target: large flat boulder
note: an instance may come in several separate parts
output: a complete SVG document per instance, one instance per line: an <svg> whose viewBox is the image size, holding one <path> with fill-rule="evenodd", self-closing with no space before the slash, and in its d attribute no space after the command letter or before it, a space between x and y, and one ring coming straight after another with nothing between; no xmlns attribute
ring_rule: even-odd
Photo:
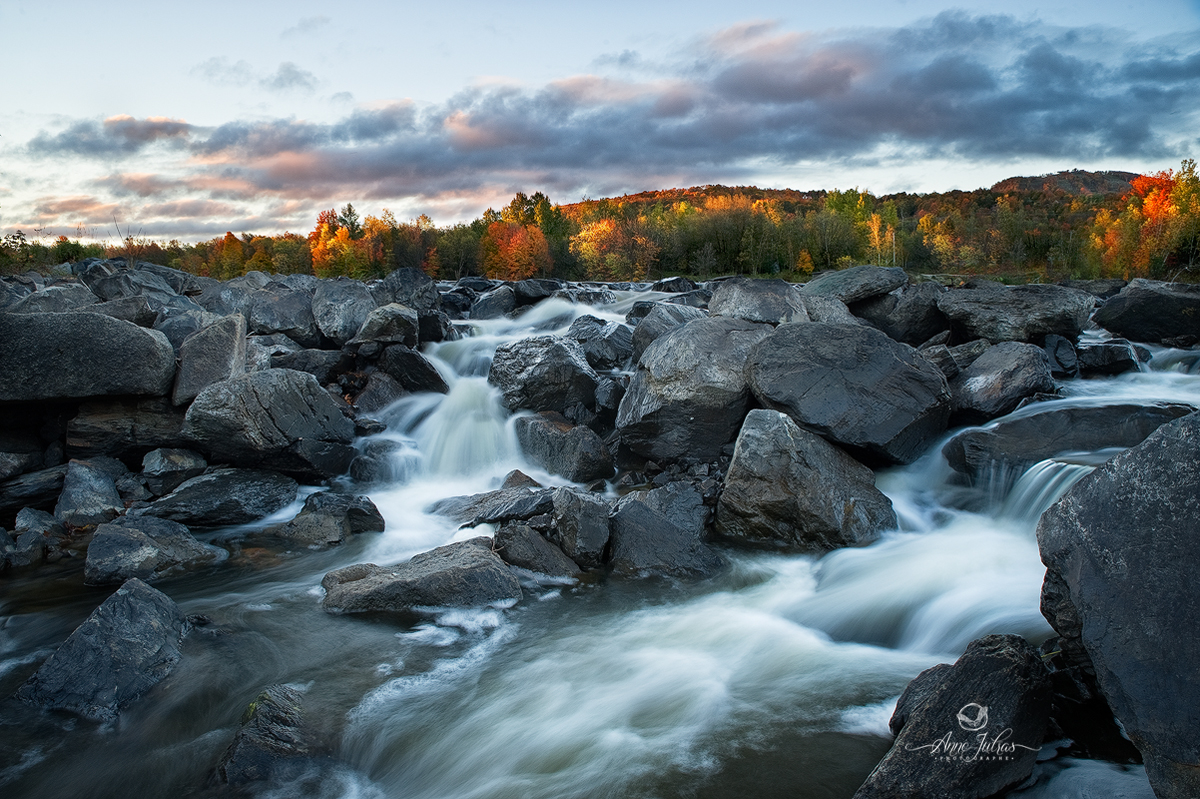
<svg viewBox="0 0 1200 799"><path fill-rule="evenodd" d="M742 319L747 321L774 324L809 321L807 309L795 285L779 279L767 280L759 279L735 278L720 283L714 291L708 307L710 315Z"/></svg>
<svg viewBox="0 0 1200 799"><path fill-rule="evenodd" d="M1004 415L1016 409L1023 399L1041 393L1053 392L1055 386L1050 370L1048 357L1044 349L1036 345L1016 342L1005 342L990 347L950 382L956 417L962 421L977 423Z"/></svg>
<svg viewBox="0 0 1200 799"><path fill-rule="evenodd" d="M504 405L510 410L556 411L563 414L574 405L594 406L595 392L599 379L579 344L573 339L550 336L539 336L523 339L497 348L488 376L488 382L500 389Z"/></svg>
<svg viewBox="0 0 1200 799"><path fill-rule="evenodd" d="M1071 340L1077 339L1095 306L1095 297L1085 292L1051 284L1030 284L1012 287L997 285L980 288L953 289L938 296L937 306L965 338L984 338L993 343L1013 341L1041 344L1048 334L1057 334Z"/></svg>
<svg viewBox="0 0 1200 799"><path fill-rule="evenodd" d="M875 488L873 472L818 436L800 428L784 413L758 408L749 412L740 432L717 509L716 530L726 540L748 546L819 553L846 546L864 545L875 540L881 531L895 528L897 521L890 500Z"/></svg>
<svg viewBox="0 0 1200 799"><path fill-rule="evenodd" d="M803 294L833 297L848 305L860 301L883 295L908 284L908 278L903 269L896 267L883 267L868 265L860 265L841 270L826 272L816 276L802 287Z"/></svg>
<svg viewBox="0 0 1200 799"><path fill-rule="evenodd" d="M0 375L0 401L32 401L117 395L164 395L169 392L175 371L175 352L163 334L106 315L83 312L23 314L0 313Z"/></svg>
<svg viewBox="0 0 1200 799"><path fill-rule="evenodd" d="M341 346L351 340L362 326L371 312L377 307L375 299L364 284L346 277L321 281L314 292L311 301L311 310L317 325L326 338Z"/></svg>
<svg viewBox="0 0 1200 799"><path fill-rule="evenodd" d="M640 456L662 463L688 457L711 461L736 436L751 399L744 369L750 352L773 330L769 325L725 318L703 318L685 323L655 340L644 354L617 411L616 425L623 443Z"/></svg>
<svg viewBox="0 0 1200 799"><path fill-rule="evenodd" d="M1120 454L1084 478L1042 516L1037 531L1042 560L1048 568L1042 610L1062 638L1064 650L1083 647L1098 684L1126 734L1143 755L1151 784L1160 799L1200 796L1200 739L1193 733L1200 714L1200 689L1194 677L1200 665L1200 597L1195 588L1195 564L1200 561L1200 494L1196 490L1196 475L1200 473L1200 414L1195 413L1162 425L1140 444Z"/></svg>
<svg viewBox="0 0 1200 799"><path fill-rule="evenodd" d="M124 708L169 675L180 658L179 645L186 628L185 616L171 599L136 578L127 582L100 605L17 691L17 698L31 705L66 710L96 721L113 722Z"/></svg>
<svg viewBox="0 0 1200 799"><path fill-rule="evenodd" d="M1200 338L1200 286L1192 284L1167 283L1135 278L1115 296L1110 298L1095 312L1094 321L1114 334L1134 341L1156 343L1166 340L1185 337Z"/></svg>
<svg viewBox="0 0 1200 799"><path fill-rule="evenodd" d="M323 479L344 473L353 457L354 425L312 375L287 369L270 369L211 384L199 394L188 409L182 433L214 461L231 463L241 466L268 468L310 479Z"/></svg>
<svg viewBox="0 0 1200 799"><path fill-rule="evenodd" d="M1030 777L1046 732L1050 709L1051 686L1049 676L1035 648L1017 635L990 635L972 642L953 665L941 664L923 672L907 686L889 723L895 739L891 749L855 794L855 799L984 799L997 796Z"/></svg>
<svg viewBox="0 0 1200 799"><path fill-rule="evenodd" d="M145 516L133 518L125 517L98 526L88 548L85 566L85 585L120 584L131 578L152 582L192 566L213 561L223 557L222 551L215 547L204 545L193 536L185 525L165 519Z"/></svg>
<svg viewBox="0 0 1200 799"><path fill-rule="evenodd" d="M204 474L185 481L172 492L139 511L130 511L130 515L145 515L168 519L190 526L217 526L252 522L279 511L295 500L299 484L290 477L275 472L224 467L213 469Z"/></svg>
<svg viewBox="0 0 1200 799"><path fill-rule="evenodd" d="M951 408L951 393L942 372L910 346L892 340L883 333L867 326L802 323L781 326L751 349L745 369L753 394L763 406L787 413L799 426L818 434L864 460L893 464L913 462L946 427Z"/></svg>
<svg viewBox="0 0 1200 799"><path fill-rule="evenodd" d="M359 564L332 571L323 578L322 585L326 591L322 606L328 611L343 613L382 611L399 611L425 607L474 607L518 601L522 595L519 581L500 557L493 552L491 538L477 538L451 544L418 554L406 563L388 569L372 564Z"/></svg>

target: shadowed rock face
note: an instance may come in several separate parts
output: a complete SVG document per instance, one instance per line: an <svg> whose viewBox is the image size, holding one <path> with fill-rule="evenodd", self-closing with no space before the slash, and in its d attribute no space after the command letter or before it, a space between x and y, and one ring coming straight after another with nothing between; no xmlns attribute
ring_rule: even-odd
<svg viewBox="0 0 1200 799"><path fill-rule="evenodd" d="M1195 734L1195 721L1200 715L1200 691L1194 677L1200 665L1200 637L1195 634L1196 619L1200 617L1200 596L1195 589L1195 564L1200 561L1200 495L1196 490L1196 476L1200 471L1200 414L1195 413L1160 426L1143 443L1118 455L1078 483L1041 517L1037 533L1042 559L1048 568L1042 610L1064 641L1063 650L1082 648L1095 671L1098 685L1129 736L1145 758L1147 774L1157 796L1170 799L1200 796L1200 741Z"/></svg>
<svg viewBox="0 0 1200 799"><path fill-rule="evenodd" d="M981 288L951 290L938 296L937 305L954 326L965 333L967 338L984 338L994 343L1009 341L1026 342L1041 345L1046 335L1056 334L1072 340L1077 339L1095 306L1095 298L1086 292L1055 285L1030 284L1011 288L999 285Z"/></svg>
<svg viewBox="0 0 1200 799"><path fill-rule="evenodd" d="M114 721L121 710L170 674L181 656L178 647L185 629L185 620L181 611L171 599L137 579L131 579L101 604L17 692L16 697L29 704L69 711L93 720Z"/></svg>
<svg viewBox="0 0 1200 799"><path fill-rule="evenodd" d="M1156 343L1166 339L1185 336L1200 337L1200 285L1165 283L1135 278L1120 293L1110 299L1095 313L1094 322L1117 335L1135 341Z"/></svg>
<svg viewBox="0 0 1200 799"><path fill-rule="evenodd" d="M1043 392L1055 390L1045 349L1034 345L1015 342L1006 342L990 347L950 382L956 418L965 421L980 422L1006 414L1014 410L1024 398Z"/></svg>
<svg viewBox="0 0 1200 799"><path fill-rule="evenodd" d="M495 354L487 381L502 391L504 405L511 410L521 409L565 412L572 406L579 404L590 407L594 404L596 388L599 378L588 362L579 344L571 339L548 336L539 336L525 339L499 347Z"/></svg>
<svg viewBox="0 0 1200 799"><path fill-rule="evenodd" d="M169 341L163 334L106 315L82 312L64 313L0 314L0 375L0 401L28 401L120 395L164 395L169 392L175 369L175 353Z"/></svg>
<svg viewBox="0 0 1200 799"><path fill-rule="evenodd" d="M284 780L293 775L309 761L313 751L313 746L304 727L303 696L297 689L286 685L274 685L261 692L246 710L240 727L233 740L222 756L216 770L217 781L235 788L244 788L253 783L271 779Z"/></svg>
<svg viewBox="0 0 1200 799"><path fill-rule="evenodd" d="M865 326L806 323L780 326L751 350L745 368L751 390L762 405L786 413L800 426L873 461L895 464L912 462L923 452L929 442L945 430L951 407L951 396L944 374L909 346L893 341L880 331Z"/></svg>
<svg viewBox="0 0 1200 799"><path fill-rule="evenodd" d="M748 414L739 435L717 511L717 532L734 543L767 548L822 552L839 547L867 544L876 539L881 530L895 528L896 518L889 500L875 488L873 472L818 436L799 428L786 414L757 408Z"/></svg>
<svg viewBox="0 0 1200 799"><path fill-rule="evenodd" d="M560 475L575 483L611 477L614 469L613 457L598 435L586 426L573 426L558 413L545 412L534 416L519 417L515 423L516 436L525 456L532 462L552 473Z"/></svg>
<svg viewBox="0 0 1200 799"><path fill-rule="evenodd" d="M896 739L890 751L855 794L855 799L982 799L996 795L1030 776L1050 718L1050 678L1034 647L1016 635L990 635L972 642L954 665L941 664L923 672L906 687L889 724Z"/></svg>

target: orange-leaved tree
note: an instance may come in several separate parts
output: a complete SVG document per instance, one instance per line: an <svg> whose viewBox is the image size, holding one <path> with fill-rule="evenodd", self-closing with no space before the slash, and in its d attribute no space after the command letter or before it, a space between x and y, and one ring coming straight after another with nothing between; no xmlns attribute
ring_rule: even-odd
<svg viewBox="0 0 1200 799"><path fill-rule="evenodd" d="M1139 176L1132 181L1132 189L1125 199L1125 209L1115 213L1103 209L1097 214L1093 229L1092 242L1105 274L1132 277L1174 278L1182 272L1190 272L1200 265L1200 182L1193 159L1184 159L1178 174L1172 169Z"/></svg>
<svg viewBox="0 0 1200 799"><path fill-rule="evenodd" d="M548 245L542 231L535 225L501 221L493 221L480 241L480 261L486 276L493 279L518 280L529 278L538 273L547 274L552 266Z"/></svg>

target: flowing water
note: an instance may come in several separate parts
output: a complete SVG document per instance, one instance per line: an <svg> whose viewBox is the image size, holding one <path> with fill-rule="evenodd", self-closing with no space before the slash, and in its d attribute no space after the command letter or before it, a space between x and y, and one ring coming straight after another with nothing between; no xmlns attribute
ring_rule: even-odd
<svg viewBox="0 0 1200 799"><path fill-rule="evenodd" d="M1038 610L1043 569L1034 534L1038 515L1113 452L1073 453L1035 465L998 490L957 481L936 447L911 467L880 472L877 484L893 501L901 523L872 546L835 551L822 557L728 552L732 568L708 582L587 578L571 585L529 582L519 605L400 618L332 616L322 611L320 579L332 568L363 561L391 564L456 539L478 535L423 511L435 499L495 488L508 470L519 467L547 485L564 482L524 463L507 414L485 377L496 346L530 335L559 332L583 312L618 321L640 293L600 310L548 300L518 319L474 323L472 337L427 348L450 386L449 394L407 396L383 413L387 438L400 443L388 485L368 491L388 522L386 531L328 551L291 550L255 534L260 524L209 532L201 537L230 551L228 561L157 585L190 613L211 619L185 639L184 658L171 676L106 727L6 701L0 714L0 783L6 797L169 797L209 793L208 778L247 704L268 684L297 686L330 756L288 782L262 786L261 795L284 797L849 797L890 745L886 725L900 691L923 668L954 660L972 639L993 632L1018 633L1037 643L1052 633ZM112 589L85 589L79 562L0 582L0 694L9 695ZM1157 349L1149 370L1119 377L1066 383L1063 399L1019 411L1024 414L1057 406L1166 399L1200 403L1200 369L1195 354ZM1048 747L1037 784L1014 797L1148 796L1144 770L1059 757Z"/></svg>

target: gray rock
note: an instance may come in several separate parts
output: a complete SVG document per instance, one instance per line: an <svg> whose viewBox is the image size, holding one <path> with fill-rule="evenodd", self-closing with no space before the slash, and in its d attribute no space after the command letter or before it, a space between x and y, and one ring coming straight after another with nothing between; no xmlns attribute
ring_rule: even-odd
<svg viewBox="0 0 1200 799"><path fill-rule="evenodd" d="M993 343L1013 341L1041 344L1047 334L1057 334L1071 340L1076 340L1094 308L1095 298L1086 292L1055 285L1030 284L1013 287L992 287L972 289L954 289L937 296L938 307L957 329L961 329L969 337L986 339Z"/></svg>
<svg viewBox="0 0 1200 799"><path fill-rule="evenodd" d="M188 337L181 345L179 351L180 361L171 398L175 405L181 405L192 401L206 388L212 384L244 374L246 366L246 322L243 316L235 314L225 317Z"/></svg>
<svg viewBox="0 0 1200 799"><path fill-rule="evenodd" d="M1200 637L1196 633L1196 619L1200 617L1200 598L1195 589L1193 564L1200 558L1200 502L1195 476L1200 470L1200 414L1192 414L1161 426L1140 444L1120 454L1083 479L1041 517L1037 532L1042 561L1048 566L1046 588L1057 582L1066 592L1057 602L1043 590L1043 612L1064 640L1064 648L1083 646L1100 688L1129 738L1145 758L1147 775L1157 797L1168 799L1200 796L1200 741L1193 733L1200 710L1200 691L1193 676L1200 665Z"/></svg>
<svg viewBox="0 0 1200 799"><path fill-rule="evenodd" d="M597 370L610 370L622 368L632 357L633 347L633 330L626 325L615 322L606 322L589 314L576 318L565 335L579 343L589 364Z"/></svg>
<svg viewBox="0 0 1200 799"><path fill-rule="evenodd" d="M563 282L555 279L538 279L526 279L515 282L512 286L518 305L534 305L550 297L557 291L565 287Z"/></svg>
<svg viewBox="0 0 1200 799"><path fill-rule="evenodd" d="M265 781L286 782L297 777L311 761L315 748L311 733L306 729L302 703L303 696L299 690L286 685L274 685L261 692L248 706L233 740L223 754L216 768L216 782L237 789L245 790Z"/></svg>
<svg viewBox="0 0 1200 799"><path fill-rule="evenodd" d="M204 309L219 316L224 316L235 313L239 313L249 318L252 293L262 286L255 286L249 288L231 282L214 282L205 286L201 293L192 298Z"/></svg>
<svg viewBox="0 0 1200 799"><path fill-rule="evenodd" d="M198 332L224 318L217 314L204 310L180 310L169 309L159 312L152 327L164 334L177 352L188 337Z"/></svg>
<svg viewBox="0 0 1200 799"><path fill-rule="evenodd" d="M169 391L175 368L174 350L164 335L105 315L81 312L24 315L0 314L0 340L6 344L0 350L0 371L6 378L0 382L0 401L32 401L112 395L164 395Z"/></svg>
<svg viewBox="0 0 1200 799"><path fill-rule="evenodd" d="M1043 347L1047 355L1052 377L1059 378L1077 377L1079 373L1079 362L1077 353L1073 344L1068 340L1060 336L1052 334L1046 337Z"/></svg>
<svg viewBox="0 0 1200 799"><path fill-rule="evenodd" d="M1055 388L1045 351L1039 346L1014 342L1004 342L991 347L962 372L950 383L955 413L963 420L976 423L1007 414L1016 408L1022 400L1040 393L1052 392Z"/></svg>
<svg viewBox="0 0 1200 799"><path fill-rule="evenodd" d="M352 370L354 366L354 359L349 353L343 350L300 349L270 356L269 363L271 369L289 369L312 374L323 385L336 382L340 375Z"/></svg>
<svg viewBox="0 0 1200 799"><path fill-rule="evenodd" d="M949 324L947 319L937 306L937 298L947 290L937 283L927 282L914 285L905 286L892 292L856 303L851 310L853 314L863 319L895 340L915 346L919 345L947 328Z"/></svg>
<svg viewBox="0 0 1200 799"><path fill-rule="evenodd" d="M848 305L857 302L886 294L908 284L908 278L903 269L896 267L882 267L867 265L860 265L841 270L828 272L817 275L802 287L803 294L833 297Z"/></svg>
<svg viewBox="0 0 1200 799"><path fill-rule="evenodd" d="M406 346L397 344L386 348L379 362L379 368L393 378L408 392L417 393L423 392L448 393L449 389L444 379L431 362L419 352Z"/></svg>
<svg viewBox="0 0 1200 799"><path fill-rule="evenodd" d="M855 799L982 799L999 795L1030 777L1046 732L1050 708L1050 679L1034 647L1016 635L990 635L972 642L953 666L941 664L923 672L909 684L899 701L890 723L895 739L891 749L855 794Z"/></svg>
<svg viewBox="0 0 1200 799"><path fill-rule="evenodd" d="M514 290L509 286L505 285L490 291L480 297L470 306L469 318L482 320L500 318L505 316L515 310L517 304Z"/></svg>
<svg viewBox="0 0 1200 799"><path fill-rule="evenodd" d="M782 280L736 278L719 283L708 305L710 315L743 319L747 321L774 324L809 321L808 313L801 297L793 285Z"/></svg>
<svg viewBox="0 0 1200 799"><path fill-rule="evenodd" d="M146 454L142 460L143 474L148 490L156 496L163 496L173 491L185 481L203 474L208 465L204 458L198 453L191 450L176 448L158 448Z"/></svg>
<svg viewBox="0 0 1200 799"><path fill-rule="evenodd" d="M1061 285L1086 292L1101 299L1108 299L1117 294L1129 283L1123 279L1102 279L1070 280L1061 281Z"/></svg>
<svg viewBox="0 0 1200 799"><path fill-rule="evenodd" d="M448 498L434 503L428 508L427 512L444 516L464 526L477 526L484 523L500 523L517 520L527 520L535 516L550 512L554 506L553 489L542 489L530 490L527 486L501 489L474 495Z"/></svg>
<svg viewBox="0 0 1200 799"><path fill-rule="evenodd" d="M318 347L321 342L320 332L312 311L312 295L307 292L273 286L253 292L249 306L248 327L252 333L261 335L282 333L304 347Z"/></svg>
<svg viewBox="0 0 1200 799"><path fill-rule="evenodd" d="M1116 447L1125 448L1137 445L1164 423L1192 413L1194 408L1185 404L1164 403L1155 405L1122 404L1106 406L1057 408L1000 422L985 428L967 430L955 436L942 449L951 468L977 478L1001 465L1018 474L1035 463L1066 453L1087 452Z"/></svg>
<svg viewBox="0 0 1200 799"><path fill-rule="evenodd" d="M588 362L579 344L573 340L549 336L538 336L497 347L487 381L501 390L503 403L510 410L526 409L536 411L554 410L562 413L578 403L588 407L594 406L596 388L599 378Z"/></svg>
<svg viewBox="0 0 1200 799"><path fill-rule="evenodd" d="M660 279L651 285L650 290L663 292L680 293L695 291L698 287L696 283L685 277L677 276Z"/></svg>
<svg viewBox="0 0 1200 799"><path fill-rule="evenodd" d="M64 313L84 309L97 303L97 297L84 285L71 283L65 285L49 287L29 294L4 309L7 313L18 314Z"/></svg>
<svg viewBox="0 0 1200 799"><path fill-rule="evenodd" d="M375 342L382 344L402 344L413 348L418 344L419 330L419 318L416 311L407 306L395 303L391 303L374 309L368 316L354 337L347 343L352 346Z"/></svg>
<svg viewBox="0 0 1200 799"><path fill-rule="evenodd" d="M736 434L751 400L744 369L749 354L772 330L771 326L734 319L713 318L693 320L657 339L643 355L618 410L616 422L623 443L638 455L662 463L684 458L713 459Z"/></svg>
<svg viewBox="0 0 1200 799"><path fill-rule="evenodd" d="M162 447L180 447L185 445L182 429L185 414L183 408L177 408L166 398L147 398L141 399L116 398L90 401L82 404L77 415L68 423L66 442L68 455L83 459L104 455L129 460L141 459L148 451Z"/></svg>
<svg viewBox="0 0 1200 799"><path fill-rule="evenodd" d="M87 311L95 313L99 313L144 327L154 327L159 313L153 309L145 297L136 296L134 297L124 297L88 306Z"/></svg>
<svg viewBox="0 0 1200 799"><path fill-rule="evenodd" d="M614 470L613 457L598 435L586 426L571 424L559 414L551 411L531 416L520 416L515 422L516 436L524 454L530 461L552 473L560 475L573 482L585 482L612 477Z"/></svg>
<svg viewBox="0 0 1200 799"><path fill-rule="evenodd" d="M961 371L951 352L950 348L943 344L923 348L919 351L922 356L940 370L948 381L957 377Z"/></svg>
<svg viewBox="0 0 1200 799"><path fill-rule="evenodd" d="M285 355L304 351L305 348L282 333L263 336L259 335L248 336L246 341L247 353L246 370L252 372L275 368L272 362L274 358Z"/></svg>
<svg viewBox="0 0 1200 799"><path fill-rule="evenodd" d="M233 468L218 468L200 476L187 480L174 491L139 512L144 515L168 519L190 526L214 526L249 523L279 511L295 500L298 486L292 478L274 472Z"/></svg>
<svg viewBox="0 0 1200 799"><path fill-rule="evenodd" d="M610 503L602 498L567 488L558 488L551 492L554 529L554 539L564 553L583 569L594 569L603 565L605 553L610 539Z"/></svg>
<svg viewBox="0 0 1200 799"><path fill-rule="evenodd" d="M495 546L497 553L507 563L545 576L573 578L581 573L580 568L556 546L548 541L530 526L523 524L508 524L500 527L495 536Z"/></svg>
<svg viewBox="0 0 1200 799"><path fill-rule="evenodd" d="M143 297L155 306L160 307L178 292L162 277L151 272L125 269L121 270L110 276L100 278L90 282L89 287L94 295L102 301L110 301L124 298Z"/></svg>
<svg viewBox="0 0 1200 799"><path fill-rule="evenodd" d="M435 282L421 270L413 267L406 267L392 271L386 276L378 288L380 304L397 303L417 311L439 307L440 297Z"/></svg>
<svg viewBox="0 0 1200 799"><path fill-rule="evenodd" d="M182 432L213 460L248 466L259 466L305 477L325 478L340 475L347 469L354 455L351 443L355 428L312 375L285 369L275 369L251 374L213 384L199 394L188 410Z"/></svg>
<svg viewBox="0 0 1200 799"><path fill-rule="evenodd" d="M833 296L814 294L802 294L810 321L826 324L849 325L866 325L864 321L853 315L845 303Z"/></svg>
<svg viewBox="0 0 1200 799"><path fill-rule="evenodd" d="M610 305L617 302L617 297L613 291L605 287L572 285L555 291L550 298L562 299L572 303L596 307Z"/></svg>
<svg viewBox="0 0 1200 799"><path fill-rule="evenodd" d="M55 517L66 526L76 528L87 527L112 520L123 510L123 504L115 486L115 482L110 476L86 461L72 460L68 465L62 491L54 510Z"/></svg>
<svg viewBox="0 0 1200 799"><path fill-rule="evenodd" d="M492 551L490 538L477 538L451 544L414 556L409 562L390 568L384 568L371 564L360 564L329 572L321 583L327 592L322 605L327 611L344 613L378 611L396 611L427 607L473 607L518 601L522 595L519 581L504 562Z"/></svg>
<svg viewBox="0 0 1200 799"><path fill-rule="evenodd" d="M369 374L365 386L354 398L354 406L357 411L363 414L373 414L386 408L406 394L405 388L386 372L375 371Z"/></svg>
<svg viewBox="0 0 1200 799"><path fill-rule="evenodd" d="M186 628L185 617L173 601L141 580L133 579L123 585L91 614L58 649L17 691L16 697L30 705L66 710L96 721L113 722L123 709L169 675L180 658L179 645Z"/></svg>
<svg viewBox="0 0 1200 799"><path fill-rule="evenodd" d="M83 581L89 585L119 584L130 578L138 578L147 582L151 582L194 565L210 562L222 557L222 552L215 547L206 546L194 538L184 524L164 519L144 516L136 518L125 517L110 523L99 525L88 548Z"/></svg>
<svg viewBox="0 0 1200 799"><path fill-rule="evenodd" d="M721 570L727 563L712 547L704 543L704 511L700 495L688 485L672 484L652 491L636 491L626 495L619 501L610 521L611 531L611 564L615 573L625 576L644 576L707 577Z"/></svg>
<svg viewBox="0 0 1200 799"><path fill-rule="evenodd" d="M987 339L976 339L950 348L949 349L950 354L960 370L964 370L971 366L976 360L993 346Z"/></svg>
<svg viewBox="0 0 1200 799"><path fill-rule="evenodd" d="M1102 343L1079 347L1077 351L1079 370L1086 376L1108 376L1120 374L1129 371L1138 371L1140 367L1138 357L1131 343L1120 338Z"/></svg>
<svg viewBox="0 0 1200 799"><path fill-rule="evenodd" d="M368 485L400 482L408 476L408 470L404 461L396 456L405 449L401 443L389 439L373 438L361 442L358 453L350 464L349 471L350 477L358 483Z"/></svg>
<svg viewBox="0 0 1200 799"><path fill-rule="evenodd" d="M951 406L951 396L944 374L907 345L894 341L881 332L869 327L804 323L781 326L750 350L745 369L752 391L762 405L788 414L798 425L850 450L855 456L882 463L909 463L916 459L932 441L945 430Z"/></svg>
<svg viewBox="0 0 1200 799"><path fill-rule="evenodd" d="M376 306L375 298L363 283L344 277L333 279L321 281L312 295L311 310L316 323L322 333L337 345L342 346L353 338Z"/></svg>
<svg viewBox="0 0 1200 799"><path fill-rule="evenodd" d="M1108 300L1095 312L1094 321L1115 335L1135 341L1153 343L1184 336L1200 337L1200 286L1192 284L1166 283L1134 278L1120 293Z"/></svg>
<svg viewBox="0 0 1200 799"><path fill-rule="evenodd" d="M671 330L692 320L707 318L707 314L703 310L684 305L668 304L660 303L651 308L636 325L632 338L632 358L635 363L639 362L644 352L655 340Z"/></svg>
<svg viewBox="0 0 1200 799"><path fill-rule="evenodd" d="M62 465L20 475L0 483L0 513L6 514L18 511L24 507L43 508L52 508L62 491L68 466Z"/></svg>
<svg viewBox="0 0 1200 799"><path fill-rule="evenodd" d="M330 546L342 543L352 535L364 532L382 532L386 526L383 517L368 497L329 492L320 492L309 496L299 514L288 522L263 529L265 533L314 548Z"/></svg>
<svg viewBox="0 0 1200 799"><path fill-rule="evenodd" d="M716 530L725 540L752 546L814 552L872 543L883 530L896 528L897 520L890 501L875 488L873 472L818 436L799 428L787 415L774 411L758 409L749 412L740 432L717 509Z"/></svg>

